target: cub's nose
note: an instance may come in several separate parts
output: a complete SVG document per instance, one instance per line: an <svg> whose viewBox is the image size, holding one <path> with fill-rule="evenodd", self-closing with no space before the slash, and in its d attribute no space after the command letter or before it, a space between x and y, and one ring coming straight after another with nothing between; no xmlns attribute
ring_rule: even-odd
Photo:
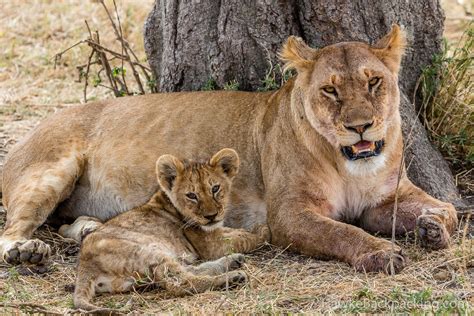
<svg viewBox="0 0 474 316"><path fill-rule="evenodd" d="M208 220L212 222L216 218L217 214L218 213L216 213L209 215L205 215L204 218L206 218Z"/></svg>
<svg viewBox="0 0 474 316"><path fill-rule="evenodd" d="M361 134L363 133L369 128L373 125L373 121L367 123L359 125L344 125L345 128L352 131L357 132L355 133Z"/></svg>

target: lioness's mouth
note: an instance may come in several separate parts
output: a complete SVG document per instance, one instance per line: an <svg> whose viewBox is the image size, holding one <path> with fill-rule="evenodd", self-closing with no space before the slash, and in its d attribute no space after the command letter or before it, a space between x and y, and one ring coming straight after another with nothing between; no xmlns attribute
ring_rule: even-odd
<svg viewBox="0 0 474 316"><path fill-rule="evenodd" d="M368 157L378 156L381 152L384 145L384 140L381 140L373 142L370 141L362 140L350 146L345 146L341 148L343 155L348 159L352 161L364 158L370 158Z"/></svg>

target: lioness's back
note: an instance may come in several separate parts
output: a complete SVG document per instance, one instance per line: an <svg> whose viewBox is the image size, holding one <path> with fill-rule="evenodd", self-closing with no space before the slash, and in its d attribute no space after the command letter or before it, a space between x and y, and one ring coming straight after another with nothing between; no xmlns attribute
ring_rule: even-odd
<svg viewBox="0 0 474 316"><path fill-rule="evenodd" d="M157 188L153 173L156 156L166 153L199 158L208 155L222 147L231 147L243 153L249 153L248 148L253 146L249 139L253 138L256 112L265 106L269 93L231 92L193 92L150 95L136 97L115 99L113 103L104 102L105 106L91 131L90 146L87 153L88 163L85 168L83 177L88 177L80 180L65 207L70 216L88 215L106 219L146 202L151 195ZM243 154L242 159L243 165L249 165L239 177L259 179L256 173L260 171L254 155ZM128 192L125 197L122 192Z"/></svg>

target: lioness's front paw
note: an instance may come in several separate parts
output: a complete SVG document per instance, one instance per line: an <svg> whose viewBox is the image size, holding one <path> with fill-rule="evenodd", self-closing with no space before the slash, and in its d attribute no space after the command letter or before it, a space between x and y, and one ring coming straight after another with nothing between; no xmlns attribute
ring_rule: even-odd
<svg viewBox="0 0 474 316"><path fill-rule="evenodd" d="M387 274L392 274L390 261L392 257L393 263L394 273L398 273L402 271L407 261L400 247L394 245L394 251L392 255L392 249L383 249L361 255L356 261L354 266L358 272L377 272L382 271Z"/></svg>
<svg viewBox="0 0 474 316"><path fill-rule="evenodd" d="M17 264L24 263L39 264L45 262L49 257L51 253L51 249L49 245L42 241L37 239L32 240L19 241L13 242L5 248L3 255L3 260L10 264Z"/></svg>
<svg viewBox="0 0 474 316"><path fill-rule="evenodd" d="M432 249L434 250L446 248L449 246L450 236L445 226L437 215L429 214L418 216L417 221L417 233L421 241L421 245L426 248Z"/></svg>

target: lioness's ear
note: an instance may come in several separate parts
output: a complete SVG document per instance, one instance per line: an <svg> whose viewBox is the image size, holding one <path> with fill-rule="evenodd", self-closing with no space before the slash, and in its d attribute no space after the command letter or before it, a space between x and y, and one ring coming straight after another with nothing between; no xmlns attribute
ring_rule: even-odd
<svg viewBox="0 0 474 316"><path fill-rule="evenodd" d="M236 151L232 149L228 148L224 148L218 152L210 159L209 164L213 167L220 167L223 171L228 177L233 178L238 172L240 164L240 160L238 155Z"/></svg>
<svg viewBox="0 0 474 316"><path fill-rule="evenodd" d="M314 61L316 54L317 50L313 49L306 45L302 39L298 37L294 36L290 36L284 45L279 53L279 58L285 63L284 67L284 71L291 69L295 69L299 72L310 69Z"/></svg>
<svg viewBox="0 0 474 316"><path fill-rule="evenodd" d="M179 173L184 170L184 166L182 162L177 158L173 156L168 154L169 155L163 155L159 157L156 163L156 173L158 182L161 187L166 191L171 191L174 182Z"/></svg>
<svg viewBox="0 0 474 316"><path fill-rule="evenodd" d="M397 74L399 70L402 57L405 51L406 45L406 35L405 31L401 30L398 25L394 24L391 29L391 31L382 38L374 45L371 47L371 51L394 73Z"/></svg>

